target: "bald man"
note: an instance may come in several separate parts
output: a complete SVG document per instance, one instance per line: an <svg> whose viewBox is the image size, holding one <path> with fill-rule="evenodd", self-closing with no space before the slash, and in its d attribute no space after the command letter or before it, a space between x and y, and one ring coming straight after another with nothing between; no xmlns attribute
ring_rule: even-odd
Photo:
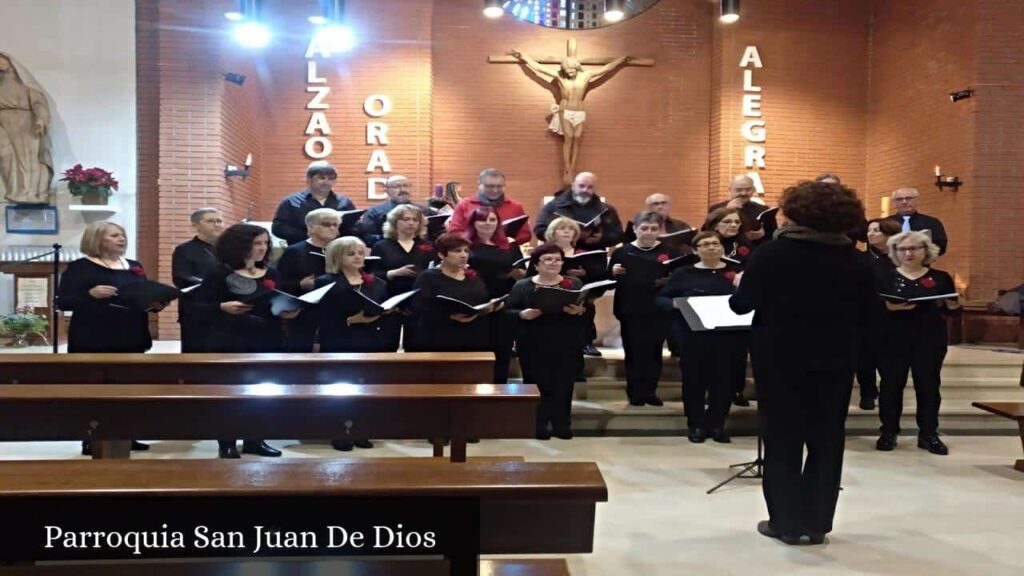
<svg viewBox="0 0 1024 576"><path fill-rule="evenodd" d="M663 233L667 234L680 231L687 230L692 228L689 224L683 221L674 219L670 217L670 209L671 201L669 196L661 193L656 193L649 196L645 199L645 211L654 212L662 216L664 220ZM633 229L631 220L626 225L623 242L631 242L635 240L636 236Z"/></svg>
<svg viewBox="0 0 1024 576"><path fill-rule="evenodd" d="M746 235L747 240L753 242L769 239L777 226L774 220L769 220L764 228L758 223L757 216L769 208L765 205L752 201L755 188L753 181L748 175L737 175L731 181L729 187L730 199L711 205L708 210L709 214L717 209L725 207L736 208L740 210L748 231Z"/></svg>
<svg viewBox="0 0 1024 576"><path fill-rule="evenodd" d="M388 196L387 200L366 210L361 217L357 225L358 234L369 248L383 238L383 225L389 212L397 206L412 203L411 194L412 187L408 178L401 175L392 175L385 181L385 192ZM425 206L416 204L427 215L433 215L435 211Z"/></svg>
<svg viewBox="0 0 1024 576"><path fill-rule="evenodd" d="M584 251L603 249L619 244L623 238L623 228L616 209L612 206L603 202L597 192L598 177L590 172L581 172L574 179L569 189L557 193L553 200L545 205L541 210L534 231L536 237L543 238L550 222L558 217L568 217L582 224L597 218L597 223L584 228L576 247Z"/></svg>

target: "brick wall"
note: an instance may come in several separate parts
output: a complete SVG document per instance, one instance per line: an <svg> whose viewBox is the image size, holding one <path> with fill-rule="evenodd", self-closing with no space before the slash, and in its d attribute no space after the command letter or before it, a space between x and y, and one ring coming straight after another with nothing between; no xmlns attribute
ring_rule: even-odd
<svg viewBox="0 0 1024 576"><path fill-rule="evenodd" d="M867 162L869 216L880 216L880 199L899 186L914 186L920 191L919 210L942 219L950 238L949 251L936 266L967 279L971 274L969 231L971 227L973 197L978 186L972 160L976 130L975 119L979 98L952 104L947 93L967 86L973 82L975 63L975 10L972 3L959 0L907 0L899 2L875 2L872 14ZM945 173L959 176L968 183L957 193L935 188L934 167L938 163Z"/></svg>

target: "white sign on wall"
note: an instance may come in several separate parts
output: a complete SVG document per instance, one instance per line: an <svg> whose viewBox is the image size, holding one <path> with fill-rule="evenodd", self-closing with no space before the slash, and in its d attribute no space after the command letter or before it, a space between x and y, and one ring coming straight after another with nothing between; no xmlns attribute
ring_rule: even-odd
<svg viewBox="0 0 1024 576"><path fill-rule="evenodd" d="M754 84L754 70L764 68L757 46L747 46L739 63L739 67L743 70L743 90L741 111L744 121L741 127L741 135L747 143L744 150L744 165L748 172L748 176L752 179L757 193L764 194L764 188L758 170L766 169L766 149L764 145L766 141L766 125L761 108L762 102L762 87Z"/></svg>

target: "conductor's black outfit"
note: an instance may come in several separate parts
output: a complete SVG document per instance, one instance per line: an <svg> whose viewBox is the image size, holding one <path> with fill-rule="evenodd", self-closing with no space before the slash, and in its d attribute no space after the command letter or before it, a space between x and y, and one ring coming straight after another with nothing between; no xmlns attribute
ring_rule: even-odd
<svg viewBox="0 0 1024 576"><path fill-rule="evenodd" d="M874 297L872 272L844 235L828 235L826 239L794 239L783 231L775 240L763 244L749 262L737 292L730 299L731 308L739 314L755 311L752 331L751 352L765 446L764 493L773 530L784 535L823 534L831 531L840 486L845 438L845 425L856 362L855 348Z"/></svg>

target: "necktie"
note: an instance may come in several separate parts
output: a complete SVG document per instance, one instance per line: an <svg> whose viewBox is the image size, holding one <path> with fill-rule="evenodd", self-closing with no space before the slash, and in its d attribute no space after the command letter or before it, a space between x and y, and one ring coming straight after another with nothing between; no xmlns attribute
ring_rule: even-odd
<svg viewBox="0 0 1024 576"><path fill-rule="evenodd" d="M912 216L906 215L902 216L903 220L901 231L903 232L907 232L911 231L910 218Z"/></svg>

